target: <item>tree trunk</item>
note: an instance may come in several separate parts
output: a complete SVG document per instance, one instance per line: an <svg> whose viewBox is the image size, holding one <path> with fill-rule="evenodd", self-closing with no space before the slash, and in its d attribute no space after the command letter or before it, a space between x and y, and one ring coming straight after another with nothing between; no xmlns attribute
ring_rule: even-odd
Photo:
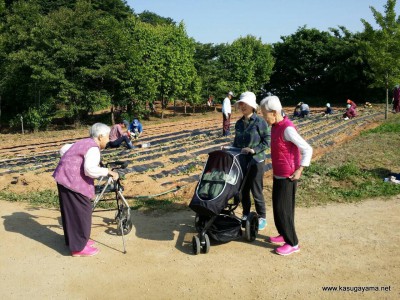
<svg viewBox="0 0 400 300"><path fill-rule="evenodd" d="M385 115L385 119L389 118L388 117L389 104L388 103L388 74L386 74L386 100Z"/></svg>
<svg viewBox="0 0 400 300"><path fill-rule="evenodd" d="M388 119L389 101L388 103L388 87L386 90L386 102L385 115L385 119Z"/></svg>
<svg viewBox="0 0 400 300"><path fill-rule="evenodd" d="M165 118L164 117L164 107L165 105L164 98L162 95L161 104L162 104L161 107L162 108L161 115L161 119Z"/></svg>
<svg viewBox="0 0 400 300"><path fill-rule="evenodd" d="M114 125L115 123L115 110L114 105L111 105L111 124Z"/></svg>

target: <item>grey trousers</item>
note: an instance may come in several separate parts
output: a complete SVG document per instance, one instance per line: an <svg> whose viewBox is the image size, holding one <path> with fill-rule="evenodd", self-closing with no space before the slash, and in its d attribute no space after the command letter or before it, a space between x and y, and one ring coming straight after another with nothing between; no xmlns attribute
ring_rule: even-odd
<svg viewBox="0 0 400 300"><path fill-rule="evenodd" d="M250 192L252 193L257 214L258 214L260 218L266 218L266 207L264 197L262 192L263 190L263 184L264 166L265 164L264 161L259 163L254 163L249 167L248 174L247 178L242 190L242 197L243 215L247 215L250 213L251 205Z"/></svg>

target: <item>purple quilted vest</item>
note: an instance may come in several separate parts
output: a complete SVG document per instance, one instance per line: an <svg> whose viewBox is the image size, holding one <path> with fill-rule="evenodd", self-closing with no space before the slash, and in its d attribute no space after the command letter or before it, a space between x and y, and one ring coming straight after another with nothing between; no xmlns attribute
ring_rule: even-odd
<svg viewBox="0 0 400 300"><path fill-rule="evenodd" d="M98 147L95 141L91 138L87 138L74 143L62 157L58 165L53 174L54 179L55 178L56 182L73 191L81 194L89 198L93 198L95 194L94 187L94 180L84 174L84 157L89 149L93 147Z"/></svg>

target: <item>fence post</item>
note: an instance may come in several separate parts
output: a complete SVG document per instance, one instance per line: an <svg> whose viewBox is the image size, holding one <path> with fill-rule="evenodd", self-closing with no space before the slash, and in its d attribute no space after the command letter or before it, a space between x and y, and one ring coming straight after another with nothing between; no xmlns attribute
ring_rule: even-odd
<svg viewBox="0 0 400 300"><path fill-rule="evenodd" d="M22 134L24 134L24 130L23 121L23 116L20 117L21 122L22 132Z"/></svg>

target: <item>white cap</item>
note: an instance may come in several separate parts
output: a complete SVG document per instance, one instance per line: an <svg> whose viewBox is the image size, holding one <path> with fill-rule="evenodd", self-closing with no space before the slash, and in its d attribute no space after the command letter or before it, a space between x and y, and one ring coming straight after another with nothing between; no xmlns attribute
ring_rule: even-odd
<svg viewBox="0 0 400 300"><path fill-rule="evenodd" d="M256 102L256 97L254 93L252 92L246 91L240 95L239 101L235 102L238 103L242 102L245 103L250 106L256 110L258 106Z"/></svg>
<svg viewBox="0 0 400 300"><path fill-rule="evenodd" d="M330 103L327 103L326 106L327 107L329 108L330 107Z"/></svg>
<svg viewBox="0 0 400 300"><path fill-rule="evenodd" d="M276 96L268 96L262 100L260 104L261 108L266 110L267 111L274 111L281 112L282 110L282 106L280 101L278 97Z"/></svg>
<svg viewBox="0 0 400 300"><path fill-rule="evenodd" d="M234 95L232 91L230 91L229 90L228 95L231 95L233 98Z"/></svg>

